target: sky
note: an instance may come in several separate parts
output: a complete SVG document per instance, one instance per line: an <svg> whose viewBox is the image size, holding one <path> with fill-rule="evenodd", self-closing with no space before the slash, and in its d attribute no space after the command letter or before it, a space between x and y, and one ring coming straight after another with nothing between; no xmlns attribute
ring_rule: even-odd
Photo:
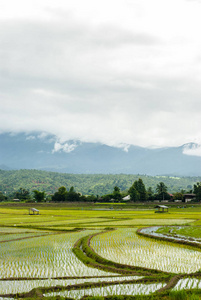
<svg viewBox="0 0 201 300"><path fill-rule="evenodd" d="M34 131L54 134L61 143L70 140L79 140L85 142L98 142L112 146L125 147L132 145L147 147L159 147L178 146L190 142L201 143L201 26L201 0L103 0L99 1L87 0L0 0L0 133L18 133L23 132L30 134Z"/></svg>

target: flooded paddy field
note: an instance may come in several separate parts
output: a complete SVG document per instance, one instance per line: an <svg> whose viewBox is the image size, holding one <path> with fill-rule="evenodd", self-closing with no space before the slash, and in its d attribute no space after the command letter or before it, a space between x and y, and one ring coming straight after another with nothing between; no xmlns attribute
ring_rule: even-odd
<svg viewBox="0 0 201 300"><path fill-rule="evenodd" d="M181 245L175 245L168 242L155 240L137 235L134 228L125 230L123 229L118 229L113 232L109 232L102 235L95 236L92 240L91 244L96 253L105 258L119 263L143 267L176 273L190 273L198 271L201 267L201 251L197 250Z"/></svg>
<svg viewBox="0 0 201 300"><path fill-rule="evenodd" d="M160 292L176 276L190 276L176 280L172 290L191 289L201 289L199 274L201 267L201 251L189 246L181 245L140 236L136 232L140 226L149 227L153 225L159 226L164 225L168 226L168 231L172 228L194 227L194 231L199 234L194 223L198 221L199 212L186 212L185 216L174 211L164 217L155 215L153 211L108 211L77 210L63 209L40 209L40 215L29 216L24 208L20 209L0 208L0 257L0 297L11 299L16 298L16 294L23 293L24 297L34 289L38 287L43 298L57 296L68 297L79 299L85 295L97 296L122 295L148 295ZM82 249L84 257L78 257L73 251L74 244L79 240L93 235L88 245L95 253L94 257L88 258L88 252ZM103 258L103 264L110 267L113 262L118 264L108 270L99 268L96 259L96 254ZM131 271L124 275L122 265L131 266ZM85 258L92 262L86 264ZM60 286L59 291L54 288ZM134 271L133 267L139 268ZM155 274L154 270L160 272Z"/></svg>
<svg viewBox="0 0 201 300"><path fill-rule="evenodd" d="M164 284L159 283L157 284L152 284L148 285L142 284L137 284L133 285L131 284L125 285L127 284L121 285L121 284L114 286L103 287L97 288L91 288L91 289L87 291L87 295L95 297L96 296L108 296L112 295L114 296L129 295L133 296L138 295L149 295L162 287ZM50 293L45 296L56 296L67 297L77 299L79 299L86 295L86 291L84 290L71 290L73 291L68 291L56 293Z"/></svg>

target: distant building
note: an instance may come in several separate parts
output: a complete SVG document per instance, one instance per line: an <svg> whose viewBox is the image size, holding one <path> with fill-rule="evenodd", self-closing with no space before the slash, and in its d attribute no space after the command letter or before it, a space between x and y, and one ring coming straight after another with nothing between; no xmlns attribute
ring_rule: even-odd
<svg viewBox="0 0 201 300"><path fill-rule="evenodd" d="M185 202L189 202L195 199L196 197L196 195L192 193L187 193L189 194L185 194L183 195L184 199L183 201Z"/></svg>
<svg viewBox="0 0 201 300"><path fill-rule="evenodd" d="M168 194L170 197L170 201L174 200L173 199L173 194L169 193Z"/></svg>
<svg viewBox="0 0 201 300"><path fill-rule="evenodd" d="M124 201L129 201L130 199L130 195L128 195L124 197L121 199Z"/></svg>

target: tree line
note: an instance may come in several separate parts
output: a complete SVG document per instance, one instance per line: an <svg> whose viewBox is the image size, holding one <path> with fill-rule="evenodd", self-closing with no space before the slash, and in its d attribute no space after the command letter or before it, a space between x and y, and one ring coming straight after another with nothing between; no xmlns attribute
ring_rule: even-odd
<svg viewBox="0 0 201 300"><path fill-rule="evenodd" d="M14 170L10 171L0 170L0 192L10 197L21 187L32 192L34 190L43 191L47 194L52 195L57 191L59 187L64 186L68 189L73 186L76 191L84 195L100 195L100 196L108 194L112 192L114 187L118 186L122 192L126 191L130 188L134 181L138 180L140 176L146 187L151 187L155 193L156 185L163 181L171 193L179 192L183 189L187 191L193 189L193 185L197 182L201 182L201 177L182 177L160 176L156 176L125 174L72 174L52 172L37 170Z"/></svg>
<svg viewBox="0 0 201 300"><path fill-rule="evenodd" d="M131 187L130 187L126 193L121 193L119 187L115 186L114 189L113 193L105 195L101 197L104 200L109 201L113 199L116 200L121 200L125 197L129 195L130 197L130 201L137 202L143 202L157 200L169 200L171 199L171 195L167 192L167 186L162 182L158 183L156 187L156 191L155 193L151 186L147 190L142 179L140 178L137 180L135 180Z"/></svg>
<svg viewBox="0 0 201 300"><path fill-rule="evenodd" d="M31 201L42 202L46 201L61 202L75 202L79 201L83 202L118 202L125 201L124 197L129 196L126 200L134 202L142 202L158 200L160 201L169 200L183 200L184 193L187 191L183 190L172 194L168 193L168 188L165 183L161 181L156 185L155 190L151 187L146 188L145 184L141 178L139 178L133 182L127 191L121 191L120 187L114 185L113 191L102 196L96 195L82 195L82 193L76 192L75 188L72 185L69 190L64 186L59 187L57 191L51 195L46 193L45 191L33 190L31 193L28 189L22 188L18 189L15 193L12 194L12 198L17 199L21 201ZM201 182L197 182L193 187L193 189L186 192L193 193L196 195L196 200L201 202ZM12 200L11 198L4 194L0 192L0 201Z"/></svg>

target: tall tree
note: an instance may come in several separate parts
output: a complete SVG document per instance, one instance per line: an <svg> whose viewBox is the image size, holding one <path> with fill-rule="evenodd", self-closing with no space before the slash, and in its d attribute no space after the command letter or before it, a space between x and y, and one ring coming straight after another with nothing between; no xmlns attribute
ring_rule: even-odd
<svg viewBox="0 0 201 300"><path fill-rule="evenodd" d="M80 200L80 196L82 196L78 193L76 193L74 187L72 186L69 191L70 192L66 193L65 200L71 202L79 201Z"/></svg>
<svg viewBox="0 0 201 300"><path fill-rule="evenodd" d="M148 200L154 200L154 192L152 188L153 187L149 187L147 190L147 194Z"/></svg>
<svg viewBox="0 0 201 300"><path fill-rule="evenodd" d="M29 190L23 189L25 188L21 188L15 193L15 197L18 199L23 200L29 200L30 198L30 194Z"/></svg>
<svg viewBox="0 0 201 300"><path fill-rule="evenodd" d="M164 196L167 196L167 187L163 182L159 182L161 183L157 184L156 189L157 195L158 195L160 199L161 197L163 201L166 197Z"/></svg>
<svg viewBox="0 0 201 300"><path fill-rule="evenodd" d="M136 189L134 183L133 184L128 191L128 192L130 196L131 201L137 202L138 200L139 202L140 196L140 195L138 191Z"/></svg>
<svg viewBox="0 0 201 300"><path fill-rule="evenodd" d="M147 194L145 186L141 178L140 178L134 182L134 186L137 191L139 194L139 200L143 202L146 201L147 201Z"/></svg>
<svg viewBox="0 0 201 300"><path fill-rule="evenodd" d="M198 183L194 184L194 187L193 191L196 196L196 200L201 200L201 182L196 182Z"/></svg>
<svg viewBox="0 0 201 300"><path fill-rule="evenodd" d="M3 201L7 200L7 197L2 194L4 193L0 192L0 202Z"/></svg>
<svg viewBox="0 0 201 300"><path fill-rule="evenodd" d="M121 200L122 198L120 190L121 189L117 186L115 186L113 192L113 198L116 200Z"/></svg>
<svg viewBox="0 0 201 300"><path fill-rule="evenodd" d="M136 202L137 201L141 201L143 202L147 200L147 194L145 186L141 178L137 179L139 180L134 181L133 185L132 185L128 191L130 195L131 199L132 200Z"/></svg>
<svg viewBox="0 0 201 300"><path fill-rule="evenodd" d="M66 199L67 191L65 187L63 186L62 186L58 188L58 192L55 192L53 196L52 195L52 200L55 201L59 201L64 202Z"/></svg>
<svg viewBox="0 0 201 300"><path fill-rule="evenodd" d="M41 192L37 190L34 190L33 193L34 193L34 197L37 202L41 202L44 201L45 196L45 192L43 192L45 191Z"/></svg>

